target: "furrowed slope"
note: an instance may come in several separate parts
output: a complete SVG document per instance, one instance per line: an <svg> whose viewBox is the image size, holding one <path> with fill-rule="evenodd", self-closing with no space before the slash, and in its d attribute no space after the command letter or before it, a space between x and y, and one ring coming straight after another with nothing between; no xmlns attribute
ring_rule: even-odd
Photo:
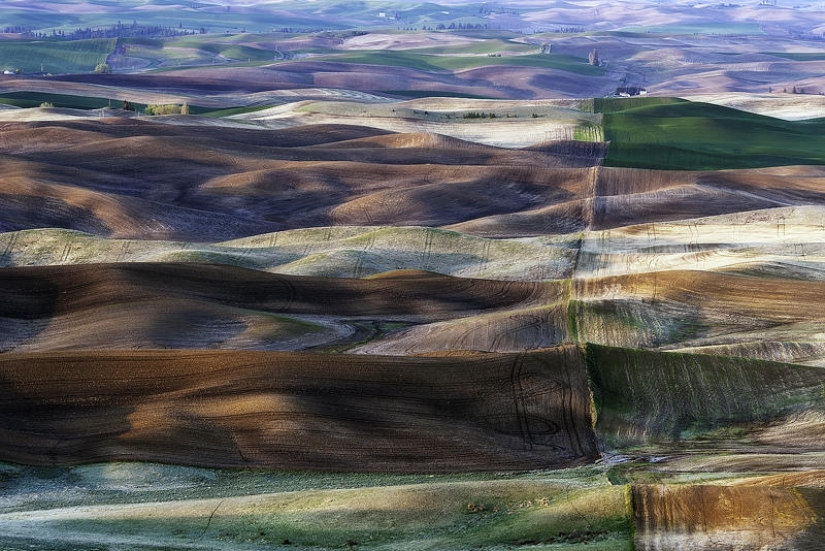
<svg viewBox="0 0 825 551"><path fill-rule="evenodd" d="M138 459L211 466L253 466L294 470L317 469L340 471L464 471L561 467L589 461L598 456L591 427L589 391L580 353L573 347L533 354L474 356L470 358L410 358L241 352L131 352L4 355L0 358L0 435L3 460L47 465L118 459Z"/></svg>
<svg viewBox="0 0 825 551"><path fill-rule="evenodd" d="M284 231L219 243L201 243L108 239L77 231L52 229L30 230L0 234L0 267L126 262L208 262L295 275L314 275L330 277L366 277L394 270L417 270L457 276L487 279L534 280L560 279L570 275L576 251L566 239L552 240L492 240L439 229L416 227L369 227L340 226Z"/></svg>
<svg viewBox="0 0 825 551"><path fill-rule="evenodd" d="M605 96L615 88L615 75L606 74L603 69L588 65L586 58L571 59L563 57L554 63L553 56L521 56L513 58L493 59L476 55L461 60L444 56L423 56L385 52L366 52L348 57L339 54L323 60L298 60L258 67L205 67L171 70L153 74L113 74L101 79L99 75L66 75L51 79L55 87L72 86L76 84L102 84L122 91L133 90L139 95L154 92L199 96L226 93L247 93L308 88L325 88L350 90L385 95L444 95L526 100L534 98ZM458 62L456 67L441 67L429 62L433 61ZM495 66L478 67L487 64Z"/></svg>
<svg viewBox="0 0 825 551"><path fill-rule="evenodd" d="M582 279L684 269L707 271L719 271L778 279L801 280L823 280L825 264L822 222L824 206L819 205L806 205L775 208L668 222L633 225L584 234L576 266L576 277Z"/></svg>
<svg viewBox="0 0 825 551"><path fill-rule="evenodd" d="M405 548L410 549L438 548L459 550L523 545L524 541L547 542L557 549L577 549L585 538L604 550L626 550L631 542L632 520L626 513L624 487L610 485L601 477L586 476L583 482L554 478L550 473L519 479L484 480L483 475L452 477L437 475L416 476L388 475L331 476L282 473L270 477L258 470L244 470L240 476L252 478L259 476L266 493L249 496L232 488L228 497L128 503L123 491L118 492L118 502L96 506L64 506L59 509L0 513L4 531L0 541L13 548L33 544L44 550L70 541L79 548L102 544L140 550L161 546L169 550L222 548L230 550L308 548L320 551L347 548L347 542L369 549ZM325 487L324 480L378 480L374 487ZM279 480L306 480L316 488L278 492ZM182 471L173 467L148 465L147 472L168 475ZM116 465L110 470L122 473L141 472L142 464ZM70 473L79 477L95 472L100 466L71 467ZM216 470L188 469L211 476ZM51 468L52 473L66 469Z"/></svg>
<svg viewBox="0 0 825 551"><path fill-rule="evenodd" d="M439 226L497 214L513 213L584 198L588 183L588 169L550 169L559 166L556 151L501 149L428 134L389 135L377 130L336 126L306 127L284 131L254 131L231 128L187 127L115 119L99 122L16 123L3 125L0 158L8 160L0 202L5 214L0 224L1 231L47 227L59 227L120 238L222 240L293 228L338 225L406 224Z"/></svg>
<svg viewBox="0 0 825 551"><path fill-rule="evenodd" d="M585 353L597 412L596 431L602 444L609 449L645 445L666 450L673 445L683 452L719 449L744 453L823 452L823 440L813 435L822 433L825 416L825 372L820 368L744 359L623 349L587 344Z"/></svg>
<svg viewBox="0 0 825 551"><path fill-rule="evenodd" d="M672 549L711 549L728 548L769 549L781 551L812 551L819 548L824 531L822 522L818 515L825 500L825 492L819 489L789 487L732 486L691 484L685 485L651 485L635 485L632 490L635 531L634 536L635 549L642 551L662 551Z"/></svg>
<svg viewBox="0 0 825 551"><path fill-rule="evenodd" d="M110 122L18 123L4 126L0 155L8 160L0 201L4 209L1 231L57 226L111 237L216 241L297 228L339 225L427 225L488 237L520 237L614 228L631 224L663 222L792 206L821 205L823 173L818 167L787 167L755 170L678 172L598 167L601 153L597 148L585 155L593 164L585 169L559 166L556 146L514 150L492 147L429 134L387 134L381 131L338 126L306 127L277 131L179 126L116 120Z"/></svg>
<svg viewBox="0 0 825 551"><path fill-rule="evenodd" d="M590 169L579 195L568 195L568 200L525 208L518 212L494 214L447 226L457 231L484 236L509 236L568 233L683 221L688 226L695 219L718 215L741 215L736 219L731 219L731 224L739 226L762 222L765 216L773 219L782 216L769 213L774 209L825 205L822 189L825 173L820 166L790 166L769 168L713 171L680 171L609 167L594 167ZM635 231L650 231L655 238L655 227L639 228ZM597 234L588 233L584 236L591 241L601 237ZM720 234L717 239L726 239Z"/></svg>
<svg viewBox="0 0 825 551"><path fill-rule="evenodd" d="M390 102L348 101L344 98L333 101L316 99L299 101L297 97L290 103L227 116L222 122L255 124L268 128L294 127L311 124L362 124L366 119L370 126L404 134L424 132L445 135L476 143L511 148L533 148L551 141L555 143L556 164L563 166L592 166L594 158L604 157L604 144L592 141L602 139L598 130L602 115L592 112L586 100L539 100L523 101L471 99L450 97L423 97L415 100ZM573 141L577 136L588 141ZM602 151L595 155L593 149Z"/></svg>
<svg viewBox="0 0 825 551"><path fill-rule="evenodd" d="M595 185L592 224L594 230L620 227L653 222L664 222L795 206L825 204L825 196L822 192L825 172L821 166L786 166L773 168L709 171L669 171L603 167L599 169Z"/></svg>
<svg viewBox="0 0 825 551"><path fill-rule="evenodd" d="M479 322L493 327L540 305L561 302L565 288L555 283L529 283L456 278L423 272L397 272L381 278L366 280L276 275L229 266L200 264L129 263L117 264L3 269L0 273L0 319L3 327L2 350L28 351L78 349L186 348L238 348L298 350L320 345L344 349L409 325L428 324L475 315ZM435 345L444 350L458 347L457 341L445 334ZM496 345L494 329L485 340L473 342L484 351ZM522 350L528 347L520 339L507 341L507 350ZM542 340L541 346L558 343Z"/></svg>
<svg viewBox="0 0 825 551"><path fill-rule="evenodd" d="M361 278L398 270L416 270L460 277L529 281L563 279L571 275L577 248L568 239L487 239L445 230L420 227L392 227L336 226L285 231L248 237L221 243L200 243L110 239L76 231L51 229L29 230L0 234L0 267L10 267L127 262L193 262L223 264L292 275Z"/></svg>
<svg viewBox="0 0 825 551"><path fill-rule="evenodd" d="M548 295L546 303L537 307L508 312L482 315L468 315L458 319L438 322L401 329L388 336L379 336L367 343L354 347L352 351L358 353L401 355L408 354L418 354L448 350L459 351L474 351L509 352L522 349L530 350L551 347L570 342L568 330L568 318L566 296L560 293L555 301Z"/></svg>
<svg viewBox="0 0 825 551"><path fill-rule="evenodd" d="M668 271L575 281L569 315L575 325L574 332L580 342L673 350L686 349L769 359L790 355L794 361L822 362L823 352L819 331L824 319L819 300L825 288L823 282L748 276L692 270L688 271Z"/></svg>

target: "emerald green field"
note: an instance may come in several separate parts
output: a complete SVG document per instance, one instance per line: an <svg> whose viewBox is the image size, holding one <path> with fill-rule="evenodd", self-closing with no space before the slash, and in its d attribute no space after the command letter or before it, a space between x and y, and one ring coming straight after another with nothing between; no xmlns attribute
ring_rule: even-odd
<svg viewBox="0 0 825 551"><path fill-rule="evenodd" d="M19 70L24 73L91 73L97 64L105 62L108 55L112 53L116 44L116 39L98 39L71 41L64 41L54 40L20 41L0 41L0 70Z"/></svg>
<svg viewBox="0 0 825 551"><path fill-rule="evenodd" d="M425 70L462 70L480 67L497 65L530 67L556 69L584 75L599 75L604 74L604 69L600 67L589 65L586 58L577 58L570 56L550 54L506 55L495 57L474 55L470 56L450 54L446 55L432 55L416 53L398 52L384 52L378 53L366 52L364 53L354 53L332 57L329 59L342 62L404 67Z"/></svg>
<svg viewBox="0 0 825 551"><path fill-rule="evenodd" d="M611 143L605 165L611 166L675 170L713 170L808 164L822 164L825 160L825 122L817 120L791 122L704 103L650 98L641 98L629 102L622 100L604 100L597 103L597 111L604 113L603 122L605 139Z"/></svg>

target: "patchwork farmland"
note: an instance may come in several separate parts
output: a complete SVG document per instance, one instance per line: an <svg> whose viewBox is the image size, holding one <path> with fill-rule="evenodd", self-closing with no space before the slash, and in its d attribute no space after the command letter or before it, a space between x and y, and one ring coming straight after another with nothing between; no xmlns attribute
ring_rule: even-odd
<svg viewBox="0 0 825 551"><path fill-rule="evenodd" d="M825 530L825 313L825 238L821 10L803 6L585 5L581 3L506 6L344 4L334 1L240 5L62 1L41 13L21 4L0 7L8 22L0 46L0 114L0 549L454 550L819 549Z"/></svg>

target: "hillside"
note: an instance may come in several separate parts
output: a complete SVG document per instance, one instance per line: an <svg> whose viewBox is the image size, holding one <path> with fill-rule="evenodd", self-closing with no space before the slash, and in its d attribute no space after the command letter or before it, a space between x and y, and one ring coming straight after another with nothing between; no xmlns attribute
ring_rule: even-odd
<svg viewBox="0 0 825 551"><path fill-rule="evenodd" d="M820 314L815 306L822 280L821 197L822 170L816 165L714 170L663 170L600 166L604 150L609 163L621 139L604 149L573 148L574 142L550 142L519 149L490 146L439 134L391 132L363 126L323 124L268 130L111 118L98 121L15 122L4 125L2 152L6 159L0 262L10 268L32 267L22 277L7 269L10 298L23 291L11 280L46 277L63 301L62 311L42 293L41 303L24 318L13 312L5 315L3 349L23 351L94 348L189 347L246 348L289 351L315 349L398 355L455 350L515 352L575 342L697 352L822 365L825 351L819 337ZM594 102L594 109L609 115L679 121L742 121L742 132L754 133L760 128L793 128L797 124L700 104L652 99ZM283 280L308 289L300 307L274 300ZM811 139L783 133L786 152L810 147ZM240 293L216 282L236 280L262 289ZM162 291L154 282L172 277L178 283ZM519 298L506 298L519 286L532 290ZM69 269L72 265L101 263L103 268ZM137 273L124 263L148 263ZM645 158L654 159L656 149L647 144ZM473 125L499 124L489 117ZM731 165L738 158L720 149Z"/></svg>
<svg viewBox="0 0 825 551"><path fill-rule="evenodd" d="M4 355L2 361L4 407L2 433L7 440L2 460L38 464L88 463L93 461L135 459L206 466L263 467L295 470L356 471L455 471L528 469L567 466L592 460L597 454L589 416L589 395L579 354L573 348L545 354L454 358L400 358L224 352L155 352ZM544 417L549 410L568 420L564 427ZM57 404L53 397L58 388L63 396ZM90 402L89 381L94 381L93 397Z"/></svg>
<svg viewBox="0 0 825 551"><path fill-rule="evenodd" d="M102 42L73 41L64 53L73 73L0 75L0 475L0 549L261 550L540 550L818 549L825 530L825 336L822 303L825 269L821 72L818 11L770 6L526 4L512 14L497 6L419 5L406 10L324 1L312 3L336 28L309 29L306 9L277 4L285 30L232 28L257 13L268 28L263 3L227 6L205 0L180 9L188 18L162 38L123 36ZM0 38L0 51L31 65L37 54L58 54L63 34L35 42L10 31ZM65 1L41 22L61 28L109 4ZM400 28L350 33L351 24L373 29L377 19L446 28L415 32ZM111 74L83 70L108 43ZM158 25L171 6L155 2L142 11ZM182 32L195 22L231 26L221 32ZM648 94L628 98L604 97L642 84ZM787 27L795 11L811 14L805 25ZM475 27L495 20L519 33ZM148 28L136 22L114 28L126 34ZM148 116L153 104L176 114ZM603 64L587 62L595 48Z"/></svg>
<svg viewBox="0 0 825 551"><path fill-rule="evenodd" d="M564 315L559 316L557 329L537 342L524 341L528 336L500 341L495 326L509 323L524 324L533 312L559 302L563 294L560 284L459 279L427 272L401 271L379 278L362 280L322 277L276 275L216 264L180 263L113 263L115 264L4 269L0 274L0 296L4 297L0 312L4 330L0 345L3 351L84 350L162 348L210 348L288 350L321 349L344 350L411 326L426 328L447 323L465 327L461 333L432 342L441 350L459 348L473 326L488 329L488 337L476 343L479 350L514 351L556 344L564 333Z"/></svg>

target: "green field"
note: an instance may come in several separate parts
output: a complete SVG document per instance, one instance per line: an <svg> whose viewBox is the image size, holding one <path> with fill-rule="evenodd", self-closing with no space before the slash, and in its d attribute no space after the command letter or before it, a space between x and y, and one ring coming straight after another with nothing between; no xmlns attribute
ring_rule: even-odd
<svg viewBox="0 0 825 551"><path fill-rule="evenodd" d="M654 169L711 170L825 163L825 124L820 120L796 121L792 122L705 103L656 98L598 99L595 110L603 115L604 135L610 146L605 165Z"/></svg>
<svg viewBox="0 0 825 551"><path fill-rule="evenodd" d="M190 51L190 55L197 56L200 51L230 60L247 61L271 61L284 56L274 48L267 48L257 43L258 36L254 35L240 34L241 35L218 36L214 35L185 37L163 41L163 57L173 56L176 51Z"/></svg>
<svg viewBox="0 0 825 551"><path fill-rule="evenodd" d="M556 69L586 75L603 75L605 68L590 65L585 58L556 54L537 54L494 57L479 55L458 56L454 55L431 55L415 53L387 51L385 52L360 52L328 57L329 61L403 67L427 71L451 71L498 65L513 66L521 66L550 69Z"/></svg>
<svg viewBox="0 0 825 551"><path fill-rule="evenodd" d="M585 354L597 415L596 431L608 447L623 448L634 445L670 443L701 438L707 443L715 439L726 440L735 430L745 431L748 427L759 426L802 412L816 404L821 404L825 390L825 377L821 368L739 358L626 349L587 344Z"/></svg>
<svg viewBox="0 0 825 551"><path fill-rule="evenodd" d="M34 92L12 92L10 93L0 94L0 103L25 108L38 107L44 103L49 103L54 107L80 109L97 109L107 107L120 107L123 101L111 99L95 97L77 96L61 94Z"/></svg>
<svg viewBox="0 0 825 551"><path fill-rule="evenodd" d="M765 55L769 55L787 59L794 61L798 61L802 62L809 61L821 61L825 60L825 53L803 53L781 52L765 52Z"/></svg>
<svg viewBox="0 0 825 551"><path fill-rule="evenodd" d="M379 93L388 95L416 99L434 97L461 98L468 99L496 99L489 96L484 96L472 94L448 92L447 91L429 90L380 90Z"/></svg>
<svg viewBox="0 0 825 551"><path fill-rule="evenodd" d="M0 464L0 476L27 482L33 489L59 487L70 479L72 486L57 502L44 495L24 497L18 506L0 508L0 514L13 510L24 511L53 506L82 506L92 490L100 507L81 518L46 519L32 539L21 540L0 534L0 546L4 549L32 548L70 550L99 548L88 546L103 536L114 536L122 543L118 548L141 549L365 549L384 551L392 549L504 550L515 547L534 550L621 551L632 549L632 529L626 501L626 486L612 486L604 474L590 467L550 472L420 476L410 475L340 475L204 469L143 463L114 463L72 467L40 468ZM141 492L123 492L119 488L124 481L140 485ZM177 503L183 493L189 500L184 512ZM72 543L64 542L60 535L71 533L78 538Z"/></svg>
<svg viewBox="0 0 825 551"><path fill-rule="evenodd" d="M97 64L105 62L108 55L113 52L116 44L116 39L93 39L89 40L66 41L54 40L20 41L0 41L0 70L19 70L23 73L49 72L54 73L91 73Z"/></svg>
<svg viewBox="0 0 825 551"><path fill-rule="evenodd" d="M668 24L649 26L633 26L622 29L626 33L647 33L681 35L747 35L751 36L763 34L759 23L723 23L703 22L695 24Z"/></svg>
<svg viewBox="0 0 825 551"><path fill-rule="evenodd" d="M534 53L538 50L538 46L521 43L499 38L488 39L478 42L462 45L453 45L447 46L416 49L415 53L431 55L456 55L479 54L492 54L506 52L525 54Z"/></svg>
<svg viewBox="0 0 825 551"><path fill-rule="evenodd" d="M123 101L118 99L39 92L11 92L0 95L0 103L25 108L39 107L46 102L56 108L85 109L100 109L110 107L116 109L122 108ZM222 110L218 111L190 105L190 114L218 116L225 116L229 114L237 114L237 109ZM142 113L146 107L144 103L131 102L137 111ZM266 107L250 108L255 111ZM220 111L226 111L225 115Z"/></svg>

